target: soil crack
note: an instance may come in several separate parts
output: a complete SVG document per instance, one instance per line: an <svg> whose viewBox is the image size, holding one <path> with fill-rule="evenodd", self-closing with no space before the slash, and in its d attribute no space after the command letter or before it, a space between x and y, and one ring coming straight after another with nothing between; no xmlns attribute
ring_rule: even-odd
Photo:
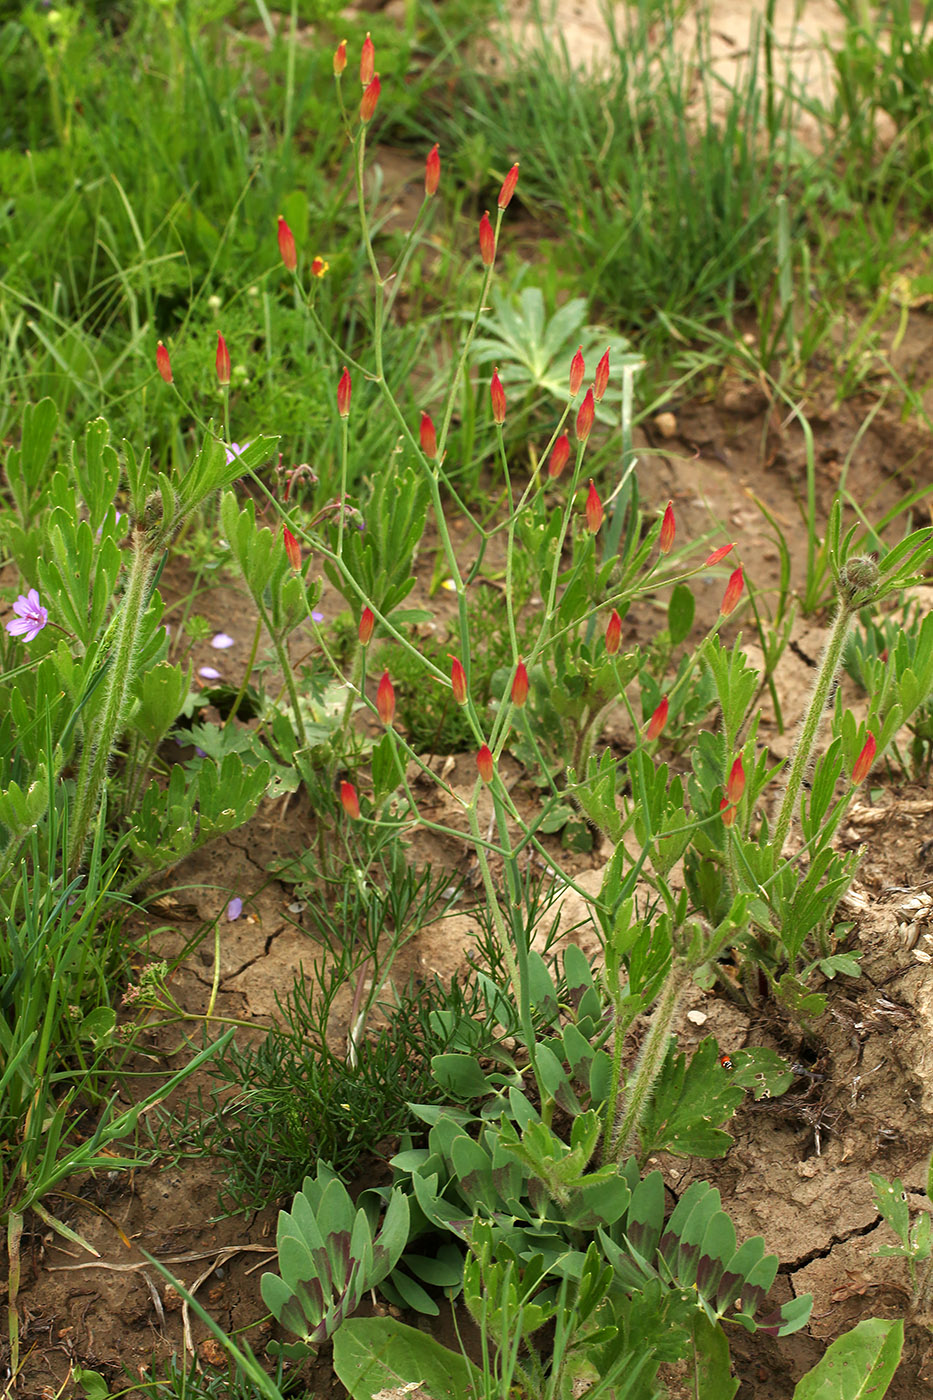
<svg viewBox="0 0 933 1400"><path fill-rule="evenodd" d="M805 1268L817 1260L828 1258L833 1249L854 1239L872 1234L883 1218L878 1214L865 1225L853 1228L839 1235L834 1235L827 1246L813 1249L792 1262L782 1263L778 1270L779 1274L792 1275L797 1271Z"/></svg>

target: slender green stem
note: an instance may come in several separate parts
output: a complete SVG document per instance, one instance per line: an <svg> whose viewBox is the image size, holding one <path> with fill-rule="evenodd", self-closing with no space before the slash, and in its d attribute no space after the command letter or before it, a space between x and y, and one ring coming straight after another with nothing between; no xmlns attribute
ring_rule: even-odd
<svg viewBox="0 0 933 1400"><path fill-rule="evenodd" d="M250 653L247 662L243 679L233 702L232 707L223 727L228 727L234 719L243 700L255 662L262 629L263 621L260 616L257 621Z"/></svg>
<svg viewBox="0 0 933 1400"><path fill-rule="evenodd" d="M478 859L485 894L505 963L508 976L518 1003L522 1030L522 1035L536 1082L541 1090L537 1072L536 1041L532 1024L528 972L528 951L523 938L517 938L513 950L509 925L504 918L489 866L486 844L481 836L476 801L481 785L477 782L474 799L467 811L472 841ZM497 815L500 825L500 840L506 852L510 851L508 832L501 830L505 820L497 809Z"/></svg>
<svg viewBox="0 0 933 1400"><path fill-rule="evenodd" d="M773 842L778 854L782 851L796 807L803 779L810 763L832 685L841 664L845 645L854 611L846 599L842 597L820 662L815 684L793 753L786 786L774 831Z"/></svg>

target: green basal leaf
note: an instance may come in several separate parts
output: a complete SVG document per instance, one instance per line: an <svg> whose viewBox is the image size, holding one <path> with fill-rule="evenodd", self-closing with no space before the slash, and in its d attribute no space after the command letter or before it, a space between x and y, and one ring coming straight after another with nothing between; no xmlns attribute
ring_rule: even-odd
<svg viewBox="0 0 933 1400"><path fill-rule="evenodd" d="M799 1381L794 1391L793 1400L880 1400L885 1395L899 1363L904 1341L904 1323L902 1319L893 1320L870 1318L860 1322L851 1330L833 1342L816 1366Z"/></svg>
<svg viewBox="0 0 933 1400"><path fill-rule="evenodd" d="M380 1391L395 1391L414 1382L433 1400L467 1400L468 1396L480 1397L484 1393L481 1373L466 1357L450 1350L425 1333L390 1318L354 1319L345 1322L334 1337L334 1369L353 1400L369 1400Z"/></svg>

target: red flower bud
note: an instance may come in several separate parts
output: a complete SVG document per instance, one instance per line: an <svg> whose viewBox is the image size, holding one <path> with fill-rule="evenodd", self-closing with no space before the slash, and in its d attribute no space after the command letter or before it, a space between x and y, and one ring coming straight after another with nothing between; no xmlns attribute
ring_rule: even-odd
<svg viewBox="0 0 933 1400"><path fill-rule="evenodd" d="M287 526L283 524L283 543L288 560L292 568L296 570L300 570L302 562L300 545L295 537Z"/></svg>
<svg viewBox="0 0 933 1400"><path fill-rule="evenodd" d="M585 508L587 526L591 533L596 534L601 526L604 516L604 510L599 496L591 479L589 483L589 488Z"/></svg>
<svg viewBox="0 0 933 1400"><path fill-rule="evenodd" d="M676 530L676 525L672 502L669 501L665 510L662 522L659 539L659 549L662 554L668 554L673 546Z"/></svg>
<svg viewBox="0 0 933 1400"><path fill-rule="evenodd" d="M338 382L337 393L337 407L339 416L345 418L349 417L352 386L351 378L348 370L345 366Z"/></svg>
<svg viewBox="0 0 933 1400"><path fill-rule="evenodd" d="M432 459L437 457L437 443L435 427L431 418L426 412L422 412L420 427L420 441L421 447L426 456Z"/></svg>
<svg viewBox="0 0 933 1400"><path fill-rule="evenodd" d="M490 389L493 418L495 423L500 425L505 422L506 410L506 397L496 368L493 372Z"/></svg>
<svg viewBox="0 0 933 1400"><path fill-rule="evenodd" d="M479 773L483 782L488 784L492 782L494 774L494 762L493 757L488 745L484 744L478 751L476 760Z"/></svg>
<svg viewBox="0 0 933 1400"><path fill-rule="evenodd" d="M229 353L223 336L219 331L215 363L218 380L221 386L229 385L231 374L231 363Z"/></svg>
<svg viewBox="0 0 933 1400"><path fill-rule="evenodd" d="M621 619L617 610L613 609L606 627L605 636L605 644L607 652L614 655L619 650L621 639Z"/></svg>
<svg viewBox="0 0 933 1400"><path fill-rule="evenodd" d="M669 711L669 698L664 697L654 711L646 728L646 737L649 742L659 737L666 725Z"/></svg>
<svg viewBox="0 0 933 1400"><path fill-rule="evenodd" d="M437 191L440 175L440 162L438 145L436 143L426 157L425 174L425 194L429 197L434 195Z"/></svg>
<svg viewBox="0 0 933 1400"><path fill-rule="evenodd" d="M347 50L346 40L341 40L335 52L333 60L333 70L335 77L340 77L345 70L347 62Z"/></svg>
<svg viewBox="0 0 933 1400"><path fill-rule="evenodd" d="M876 755L877 747L875 736L869 730L865 744L854 766L852 776L853 784L858 785L866 778L873 764Z"/></svg>
<svg viewBox="0 0 933 1400"><path fill-rule="evenodd" d="M376 706L379 717L383 724L388 727L392 725L395 713L395 693L387 669L383 674L377 689Z"/></svg>
<svg viewBox="0 0 933 1400"><path fill-rule="evenodd" d="M170 360L169 353L161 340L157 343L156 360L157 368L160 375L167 384L173 383L173 377Z"/></svg>
<svg viewBox="0 0 933 1400"><path fill-rule="evenodd" d="M467 699L467 687L464 667L458 658L450 655L451 665L451 682L454 698L457 704L465 704Z"/></svg>
<svg viewBox="0 0 933 1400"><path fill-rule="evenodd" d="M585 442L593 425L595 410L593 390L588 389L577 415L576 424L576 434L579 442Z"/></svg>
<svg viewBox="0 0 933 1400"><path fill-rule="evenodd" d="M511 703L519 708L524 706L528 697L529 683L527 670L521 658L517 664L511 691Z"/></svg>
<svg viewBox="0 0 933 1400"><path fill-rule="evenodd" d="M719 547L711 553L704 563L703 567L711 567L717 564L730 553L734 547L733 543Z"/></svg>
<svg viewBox="0 0 933 1400"><path fill-rule="evenodd" d="M743 568L741 564L731 575L726 588L721 605L721 615L725 617L731 614L738 602L743 590Z"/></svg>
<svg viewBox="0 0 933 1400"><path fill-rule="evenodd" d="M585 364L581 345L572 358L569 380L570 396L575 397L581 386L585 372Z"/></svg>
<svg viewBox="0 0 933 1400"><path fill-rule="evenodd" d="M281 257L286 269L293 272L297 265L297 256L294 236L284 217L280 215L278 219L278 244Z"/></svg>
<svg viewBox="0 0 933 1400"><path fill-rule="evenodd" d="M360 817L360 809L358 796L353 785L347 781L342 781L340 787L340 799L347 816L357 821Z"/></svg>
<svg viewBox="0 0 933 1400"><path fill-rule="evenodd" d="M375 52L374 45L369 32L367 32L361 51L360 66L360 81L363 88L369 87L374 75Z"/></svg>
<svg viewBox="0 0 933 1400"><path fill-rule="evenodd" d="M372 120L381 92L381 87L379 75L375 74L365 90L361 99L359 112L360 122L365 125Z"/></svg>
<svg viewBox="0 0 933 1400"><path fill-rule="evenodd" d="M741 754L734 760L726 786L726 793L728 800L732 805L736 805L741 801L745 787L745 775Z"/></svg>
<svg viewBox="0 0 933 1400"><path fill-rule="evenodd" d="M728 797L723 797L720 802L720 810L723 822L726 827L732 827L734 823L736 814L735 807L730 804Z"/></svg>
<svg viewBox="0 0 933 1400"><path fill-rule="evenodd" d="M570 451L569 439L565 434L561 434L555 442L551 454L548 471L551 478L555 479L560 476L567 462Z"/></svg>
<svg viewBox="0 0 933 1400"><path fill-rule="evenodd" d="M481 258L485 266L489 266L493 263L495 255L495 235L489 219L488 210L481 217L479 228L479 242Z"/></svg>
<svg viewBox="0 0 933 1400"><path fill-rule="evenodd" d="M519 173L519 166L516 162L510 170L502 184L498 198L498 208L504 210L510 202L514 193L518 181Z"/></svg>
<svg viewBox="0 0 933 1400"><path fill-rule="evenodd" d="M359 624L358 634L361 645L366 646L372 638L375 622L375 618L371 609L367 604L362 611Z"/></svg>
<svg viewBox="0 0 933 1400"><path fill-rule="evenodd" d="M607 348L597 367L594 384L594 396L597 402L601 400L608 384L609 374L609 349Z"/></svg>

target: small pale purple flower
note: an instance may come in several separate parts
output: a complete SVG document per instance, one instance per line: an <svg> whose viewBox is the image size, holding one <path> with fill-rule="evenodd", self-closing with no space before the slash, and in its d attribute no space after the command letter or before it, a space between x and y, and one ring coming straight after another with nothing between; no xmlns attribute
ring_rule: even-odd
<svg viewBox="0 0 933 1400"><path fill-rule="evenodd" d="M245 442L242 446L235 442L225 449L226 453L226 463L229 467L248 447L250 442Z"/></svg>
<svg viewBox="0 0 933 1400"><path fill-rule="evenodd" d="M204 666L199 668L197 673L202 679L215 681L221 679L221 673L213 667Z"/></svg>
<svg viewBox="0 0 933 1400"><path fill-rule="evenodd" d="M225 650L235 645L235 639L227 634L222 632L215 635L210 642L211 647L217 650Z"/></svg>
<svg viewBox="0 0 933 1400"><path fill-rule="evenodd" d="M242 899L238 897L234 897L228 902L226 913L228 921L234 921L238 919L242 913L243 905Z"/></svg>
<svg viewBox="0 0 933 1400"><path fill-rule="evenodd" d="M18 616L4 625L11 636L23 636L25 642L31 642L48 623L48 610L41 605L38 591L34 587L25 595L21 595L12 603L13 611Z"/></svg>
<svg viewBox="0 0 933 1400"><path fill-rule="evenodd" d="M319 623L324 621L324 615L321 611L313 610L311 614L311 617L314 622Z"/></svg>

